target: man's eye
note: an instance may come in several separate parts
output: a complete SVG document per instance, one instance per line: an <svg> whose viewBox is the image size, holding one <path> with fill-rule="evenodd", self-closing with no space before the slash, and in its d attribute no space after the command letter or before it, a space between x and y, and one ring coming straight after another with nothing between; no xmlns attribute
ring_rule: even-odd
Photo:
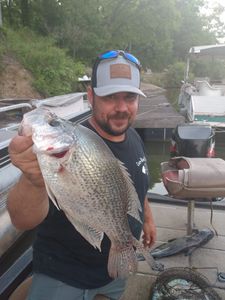
<svg viewBox="0 0 225 300"><path fill-rule="evenodd" d="M104 97L104 100L107 101L114 100L115 96L114 98L114 95L108 95Z"/></svg>
<svg viewBox="0 0 225 300"><path fill-rule="evenodd" d="M53 127L56 127L60 126L60 122L54 119L52 119L49 121L49 125Z"/></svg>
<svg viewBox="0 0 225 300"><path fill-rule="evenodd" d="M115 97L114 95L109 95L105 98L112 99L116 98Z"/></svg>
<svg viewBox="0 0 225 300"><path fill-rule="evenodd" d="M137 95L135 94L129 94L128 96L127 94L126 100L129 101L135 101L137 99Z"/></svg>

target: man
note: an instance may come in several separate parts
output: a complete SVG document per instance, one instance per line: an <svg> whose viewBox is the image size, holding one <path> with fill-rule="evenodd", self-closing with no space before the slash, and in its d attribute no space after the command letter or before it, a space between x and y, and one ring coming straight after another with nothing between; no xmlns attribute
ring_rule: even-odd
<svg viewBox="0 0 225 300"><path fill-rule="evenodd" d="M58 211L48 198L41 173L35 156L32 151L32 141L29 137L16 136L8 147L12 162L24 172L18 183L11 191L8 198L8 209L13 224L20 229L30 229L37 226L37 235L34 245L33 266L34 274L28 299L37 300L47 299L90 300L97 294L101 294L113 299L119 299L125 289L125 280L110 278L107 271L107 265L110 242L106 235L101 243L102 251L95 249L78 233L67 219L62 211ZM142 216L143 222L143 228L140 223L131 217L129 219L130 226L133 233L139 240L142 228L144 233L143 242L145 247L149 247L155 242L156 232L151 212L146 195L148 187L148 171L142 141L134 129L130 127L135 118L138 109L139 95L145 96L140 89L140 63L133 55L117 50L112 50L99 55L93 67L92 84L88 89L88 98L93 109L92 117L82 124L101 136L117 158L125 164L131 176L144 212Z"/></svg>

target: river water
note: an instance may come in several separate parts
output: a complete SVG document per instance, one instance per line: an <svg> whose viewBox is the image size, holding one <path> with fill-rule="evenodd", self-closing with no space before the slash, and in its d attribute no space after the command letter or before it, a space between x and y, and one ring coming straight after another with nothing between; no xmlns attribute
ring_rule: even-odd
<svg viewBox="0 0 225 300"><path fill-rule="evenodd" d="M147 141L149 142L145 142L146 153L150 174L150 191L154 193L164 194L168 194L162 182L161 178L160 163L166 161L168 161L170 157L170 143L168 142L163 142ZM225 142L223 143L216 143L215 151L216 153L216 157L221 157L219 158L225 159Z"/></svg>

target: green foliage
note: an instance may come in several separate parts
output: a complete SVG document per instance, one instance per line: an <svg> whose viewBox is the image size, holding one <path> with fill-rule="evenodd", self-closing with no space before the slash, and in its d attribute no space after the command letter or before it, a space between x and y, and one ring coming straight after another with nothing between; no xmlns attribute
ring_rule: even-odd
<svg viewBox="0 0 225 300"><path fill-rule="evenodd" d="M143 74L142 77L142 81L146 83L148 83L164 88L165 86L165 77L166 73L165 72L161 72L159 73L155 72L151 74Z"/></svg>
<svg viewBox="0 0 225 300"><path fill-rule="evenodd" d="M166 87L171 88L179 87L181 86L181 82L184 77L186 65L184 62L176 62L175 64L171 65L168 67L168 71L166 72L166 76L165 81Z"/></svg>
<svg viewBox="0 0 225 300"><path fill-rule="evenodd" d="M218 81L223 80L224 77L225 79L225 63L224 59L220 58L212 58L212 60L208 60L200 59L192 61L191 60L190 69L195 77L203 77L208 78L213 81L214 80Z"/></svg>
<svg viewBox="0 0 225 300"><path fill-rule="evenodd" d="M5 46L4 48L5 40L5 30L2 28L0 28L0 74L3 70L3 61L2 61L4 53L5 53Z"/></svg>
<svg viewBox="0 0 225 300"><path fill-rule="evenodd" d="M27 29L21 29L17 31L7 29L7 46L14 54L23 65L26 68L31 71L34 77L33 85L39 92L45 96L49 96L69 93L75 91L77 84L77 78L84 72L84 66L79 61L75 63L71 58L67 56L65 50L56 47L53 39L42 37Z"/></svg>
<svg viewBox="0 0 225 300"><path fill-rule="evenodd" d="M215 34L206 28L207 20L206 16L201 16L200 13L201 8L204 7L205 1L203 0L176 0L176 7L179 15L180 23L173 35L172 38L174 42L174 55L175 61L181 61L186 59L186 55L188 50L193 46L212 44L216 44L216 39Z"/></svg>
<svg viewBox="0 0 225 300"><path fill-rule="evenodd" d="M49 48L55 45L54 40L59 47L67 49L70 56L74 59L85 62L87 66L91 65L97 54L107 49L116 48L130 51L140 59L143 66L149 68L155 72L160 72L169 65L177 61L184 61L188 50L192 46L217 43L217 38L225 35L225 26L221 21L220 17L224 10L221 6L217 6L210 16L203 16L201 12L207 1L203 0L116 0L37 0L1 0L3 15L3 24L17 29L25 26L43 36L53 39ZM53 76L52 72L48 71L49 77Z"/></svg>
<svg viewBox="0 0 225 300"><path fill-rule="evenodd" d="M168 89L180 88L181 84L183 79L184 81L184 77L186 69L186 63L182 62L177 62L172 65L169 65L168 69L164 69L164 71L159 73L155 72L149 75L144 74L142 77L144 82L146 82L159 86L163 88ZM193 75L190 71L189 75L192 80L193 76Z"/></svg>

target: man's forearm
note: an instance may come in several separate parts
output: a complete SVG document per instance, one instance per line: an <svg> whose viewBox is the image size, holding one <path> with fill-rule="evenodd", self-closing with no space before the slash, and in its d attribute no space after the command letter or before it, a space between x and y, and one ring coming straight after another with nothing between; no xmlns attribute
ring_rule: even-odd
<svg viewBox="0 0 225 300"><path fill-rule="evenodd" d="M154 222L153 216L150 205L149 204L148 199L146 196L144 203L144 221L149 222L155 223Z"/></svg>
<svg viewBox="0 0 225 300"><path fill-rule="evenodd" d="M147 197L145 198L144 207L144 218L143 231L144 233L142 239L143 237L143 243L145 247L150 247L155 243L156 239L156 228L154 222L153 215Z"/></svg>
<svg viewBox="0 0 225 300"><path fill-rule="evenodd" d="M13 187L9 193L7 206L8 210L11 220L15 227L19 229L25 230L32 229L43 221L46 216L48 212L49 207L49 203L47 193L45 188L43 185L42 187L33 185L23 174L18 183Z"/></svg>

